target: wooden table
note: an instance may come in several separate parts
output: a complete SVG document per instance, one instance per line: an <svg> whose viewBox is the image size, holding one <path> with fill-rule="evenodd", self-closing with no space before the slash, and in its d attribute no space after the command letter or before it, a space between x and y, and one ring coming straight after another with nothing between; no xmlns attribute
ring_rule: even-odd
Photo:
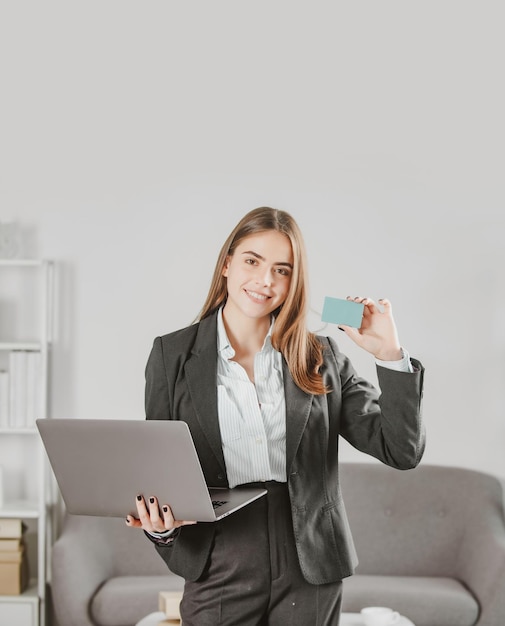
<svg viewBox="0 0 505 626"><path fill-rule="evenodd" d="M179 626L181 623L179 618L167 618L166 613L159 611L161 612L152 613L141 620L136 626ZM340 621L340 626L364 626L364 622L363 619L359 613L342 613ZM402 616L399 622L396 623L395 626L416 626L407 617Z"/></svg>

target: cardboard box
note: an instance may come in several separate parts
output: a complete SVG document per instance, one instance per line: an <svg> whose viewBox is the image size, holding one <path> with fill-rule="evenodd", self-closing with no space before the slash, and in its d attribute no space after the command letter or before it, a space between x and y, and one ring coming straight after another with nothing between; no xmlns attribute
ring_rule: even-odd
<svg viewBox="0 0 505 626"><path fill-rule="evenodd" d="M0 518L0 538L21 538L23 534L26 529L26 527L22 520L15 518Z"/></svg>
<svg viewBox="0 0 505 626"><path fill-rule="evenodd" d="M0 551L0 595L19 595L28 587L29 571L26 551L23 545L20 550Z"/></svg>
<svg viewBox="0 0 505 626"><path fill-rule="evenodd" d="M179 607L182 597L182 591L175 592L161 591L158 596L159 604L159 610L165 613L167 619L161 622L158 626L174 624L180 624L180 616Z"/></svg>
<svg viewBox="0 0 505 626"><path fill-rule="evenodd" d="M0 538L0 553L4 551L18 551L22 548L23 542L23 538L16 538L8 539Z"/></svg>

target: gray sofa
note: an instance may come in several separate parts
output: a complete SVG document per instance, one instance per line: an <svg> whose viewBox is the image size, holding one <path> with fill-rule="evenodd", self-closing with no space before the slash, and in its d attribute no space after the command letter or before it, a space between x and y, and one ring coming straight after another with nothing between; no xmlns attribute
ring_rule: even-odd
<svg viewBox="0 0 505 626"><path fill-rule="evenodd" d="M417 469L401 472L373 464L352 464L342 466L343 494L360 561L356 575L345 580L343 609L350 612L358 611L365 605L379 604L393 607L408 617L418 626L505 626L505 527L504 484L496 478L479 472L457 468L421 465Z"/></svg>
<svg viewBox="0 0 505 626"><path fill-rule="evenodd" d="M364 605L391 605L419 626L505 626L505 532L503 483L495 477L471 470L422 464L417 469L401 472L374 462L368 463L342 463L341 468L342 490L360 561L356 575L344 580L343 611L358 612ZM67 516L60 536L53 546L51 590L58 626L132 626L145 615L157 610L158 591L183 589L183 581L169 571L143 533L126 528L123 520L72 516Z"/></svg>

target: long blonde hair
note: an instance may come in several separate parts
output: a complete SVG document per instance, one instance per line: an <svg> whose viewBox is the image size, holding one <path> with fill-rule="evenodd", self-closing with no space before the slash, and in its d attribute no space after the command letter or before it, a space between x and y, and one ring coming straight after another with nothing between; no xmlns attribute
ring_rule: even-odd
<svg viewBox="0 0 505 626"><path fill-rule="evenodd" d="M243 217L228 237L221 249L216 265L207 298L198 317L199 321L209 316L225 303L227 298L227 281L223 274L223 269L228 257L233 255L240 242L250 235L271 230L277 231L288 237L291 243L294 263L289 290L285 302L274 312L275 320L271 339L273 347L282 353L286 361L292 377L299 388L308 393L315 394L328 393L319 370L323 361L322 346L314 333L309 332L306 326L306 318L308 306L307 279L307 265L305 247L300 229L289 213L268 207L260 207L249 212Z"/></svg>

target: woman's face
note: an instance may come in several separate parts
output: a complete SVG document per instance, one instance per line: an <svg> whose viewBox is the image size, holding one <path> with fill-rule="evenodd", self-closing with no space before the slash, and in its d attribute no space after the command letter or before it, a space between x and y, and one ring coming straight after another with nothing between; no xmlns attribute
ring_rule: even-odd
<svg viewBox="0 0 505 626"><path fill-rule="evenodd" d="M223 273L227 280L228 297L226 307L228 313L239 313L247 317L258 319L268 316L285 302L290 286L293 266L293 256L291 244L289 238L283 234L273 230L269 230L249 236L238 245L233 255L228 257Z"/></svg>

